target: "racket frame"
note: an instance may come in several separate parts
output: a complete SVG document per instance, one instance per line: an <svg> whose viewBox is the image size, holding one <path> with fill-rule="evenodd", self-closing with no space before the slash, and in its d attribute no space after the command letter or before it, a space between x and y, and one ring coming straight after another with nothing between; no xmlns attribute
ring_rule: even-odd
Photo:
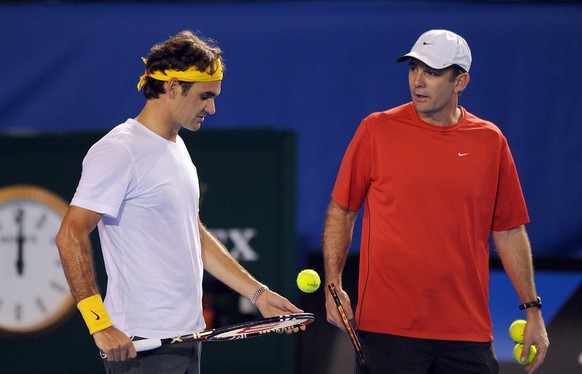
<svg viewBox="0 0 582 374"><path fill-rule="evenodd" d="M346 314L342 303L340 299L334 284L332 282L327 286L333 298L345 328L356 352L357 356L358 362L362 367L366 367L367 363L358 338L354 329L351 323L348 319Z"/></svg>
<svg viewBox="0 0 582 374"><path fill-rule="evenodd" d="M196 341L205 342L226 341L243 339L255 337L277 332L282 332L307 325L315 320L313 313L296 313L265 318L258 320L250 321L190 334L183 335L169 338L152 338L136 340L133 342L138 352L145 351L161 347L163 345Z"/></svg>

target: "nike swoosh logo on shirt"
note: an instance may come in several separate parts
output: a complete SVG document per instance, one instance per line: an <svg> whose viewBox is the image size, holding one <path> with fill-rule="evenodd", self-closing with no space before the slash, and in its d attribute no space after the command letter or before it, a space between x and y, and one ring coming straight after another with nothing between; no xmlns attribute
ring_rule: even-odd
<svg viewBox="0 0 582 374"><path fill-rule="evenodd" d="M458 152L458 156L461 157L463 157L469 155L469 153L464 153Z"/></svg>

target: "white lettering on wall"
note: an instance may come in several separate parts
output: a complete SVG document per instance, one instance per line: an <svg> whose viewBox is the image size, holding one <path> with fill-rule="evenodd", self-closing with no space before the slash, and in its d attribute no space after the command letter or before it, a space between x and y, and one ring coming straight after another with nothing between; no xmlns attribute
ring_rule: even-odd
<svg viewBox="0 0 582 374"><path fill-rule="evenodd" d="M213 228L208 230L221 241L231 254L237 261L248 261L246 262L258 261L260 255L251 247L250 242L257 234L257 230L254 228L231 228L227 229L217 228Z"/></svg>

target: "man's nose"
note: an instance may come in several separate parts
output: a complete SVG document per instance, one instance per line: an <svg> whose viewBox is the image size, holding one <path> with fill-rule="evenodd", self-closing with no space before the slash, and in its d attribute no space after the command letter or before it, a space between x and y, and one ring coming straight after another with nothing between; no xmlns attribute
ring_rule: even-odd
<svg viewBox="0 0 582 374"><path fill-rule="evenodd" d="M204 111L209 114L212 115L216 113L216 111L214 99L209 99L206 104Z"/></svg>

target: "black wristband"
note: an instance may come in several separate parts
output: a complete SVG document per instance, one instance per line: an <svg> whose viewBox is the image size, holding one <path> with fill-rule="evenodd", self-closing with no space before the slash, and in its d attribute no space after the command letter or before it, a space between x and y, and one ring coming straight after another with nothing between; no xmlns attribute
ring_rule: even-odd
<svg viewBox="0 0 582 374"><path fill-rule="evenodd" d="M540 309L542 308L542 305L541 298L538 296L536 301L529 302L521 305L519 305L519 309L522 310L524 310L528 308L536 307Z"/></svg>

